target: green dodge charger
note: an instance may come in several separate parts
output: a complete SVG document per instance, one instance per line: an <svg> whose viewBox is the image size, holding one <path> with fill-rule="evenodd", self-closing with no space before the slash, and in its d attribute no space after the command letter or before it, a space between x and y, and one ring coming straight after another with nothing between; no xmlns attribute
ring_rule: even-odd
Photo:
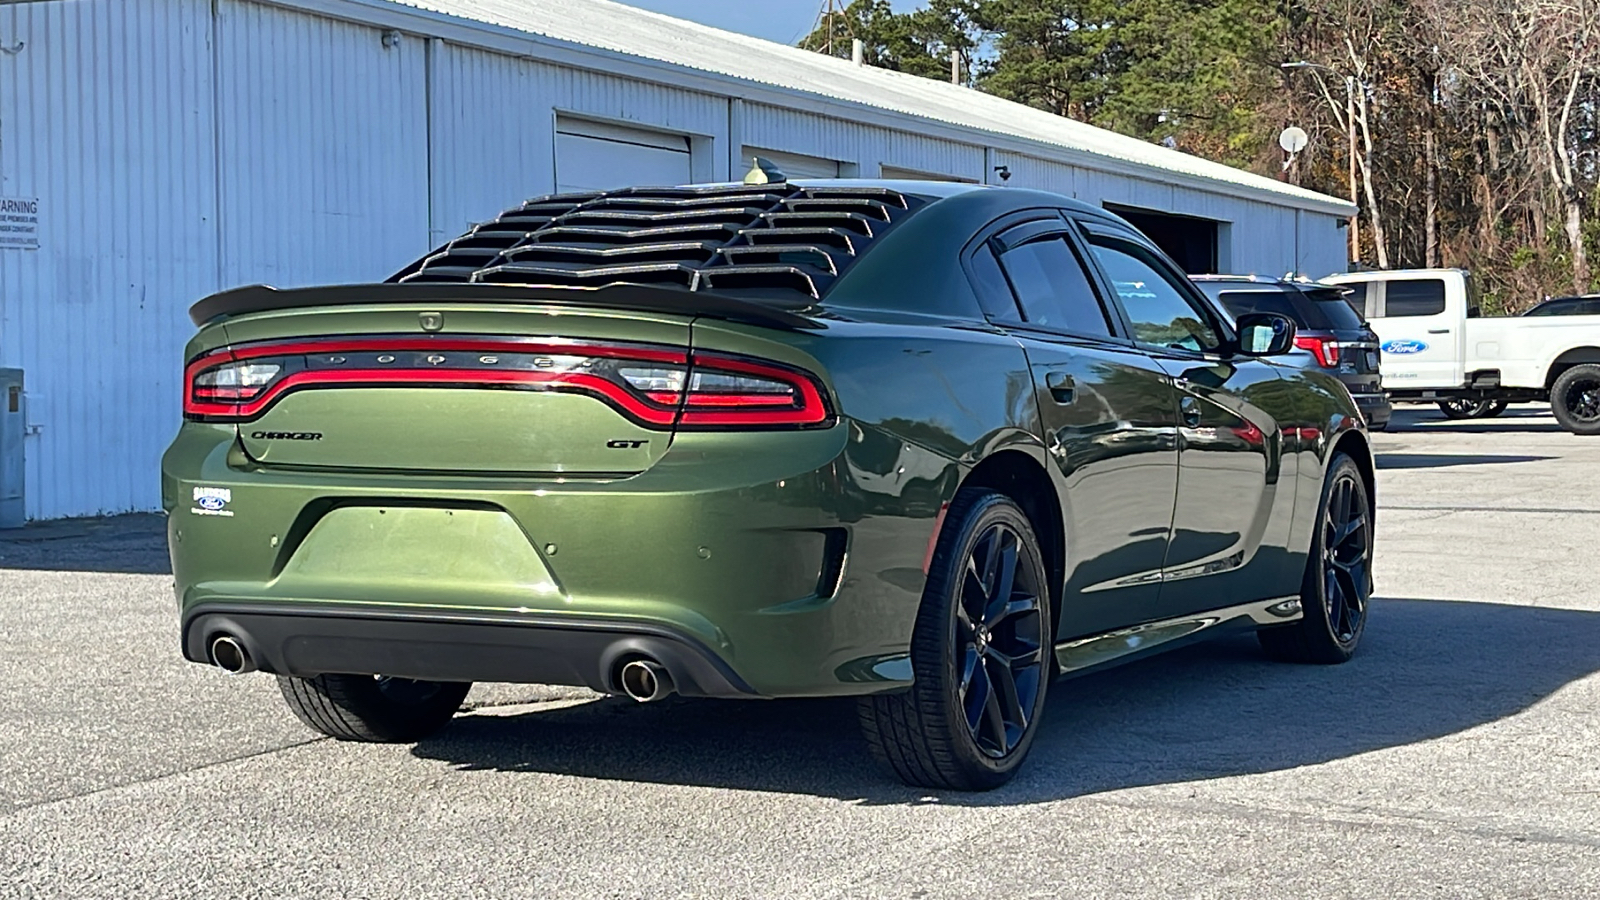
<svg viewBox="0 0 1600 900"><path fill-rule="evenodd" d="M434 251L384 283L289 290L249 287L200 300L186 357L184 420L161 468L185 657L200 664L275 674L288 705L313 730L351 741L417 741L447 724L474 681L578 685L638 699L853 696L872 751L909 784L971 791L1004 784L1027 756L1053 680L1215 635L1253 629L1269 656L1302 663L1342 663L1361 640L1372 589L1373 464L1362 419L1343 385L1297 358L1290 321L1267 314L1228 319L1144 236L1113 215L1052 193L929 182L786 180L775 174L764 183L622 190L536 198Z"/></svg>

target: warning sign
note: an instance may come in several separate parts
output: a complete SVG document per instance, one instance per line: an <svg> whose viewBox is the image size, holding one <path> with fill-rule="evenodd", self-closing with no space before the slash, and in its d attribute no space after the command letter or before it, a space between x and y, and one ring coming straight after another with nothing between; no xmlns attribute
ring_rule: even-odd
<svg viewBox="0 0 1600 900"><path fill-rule="evenodd" d="M39 250L39 203L38 199L10 198L0 197L0 249L14 249Z"/></svg>

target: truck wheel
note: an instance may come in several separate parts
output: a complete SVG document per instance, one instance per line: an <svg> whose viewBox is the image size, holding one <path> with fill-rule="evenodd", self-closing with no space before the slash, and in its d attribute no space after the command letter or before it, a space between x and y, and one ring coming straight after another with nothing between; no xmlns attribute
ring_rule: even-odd
<svg viewBox="0 0 1600 900"><path fill-rule="evenodd" d="M1498 411L1494 413L1486 413L1487 409L1496 401L1456 398L1454 399L1437 401L1437 405L1447 418L1454 420L1477 418L1487 415L1497 415Z"/></svg>
<svg viewBox="0 0 1600 900"><path fill-rule="evenodd" d="M341 674L325 674L310 678L278 676L277 680L284 699L296 716L311 729L341 740L386 743L410 743L429 736L447 724L462 705L472 683L419 681L385 676Z"/></svg>
<svg viewBox="0 0 1600 900"><path fill-rule="evenodd" d="M1507 401L1499 400L1487 402L1483 408L1473 418L1491 418L1496 417L1505 411L1508 405Z"/></svg>
<svg viewBox="0 0 1600 900"><path fill-rule="evenodd" d="M1372 590L1373 512L1366 484L1356 463L1347 455L1337 451L1330 461L1301 592L1303 618L1295 623L1264 628L1257 632L1258 640L1269 657L1288 662L1327 664L1343 663L1352 657L1365 629Z"/></svg>
<svg viewBox="0 0 1600 900"><path fill-rule="evenodd" d="M1552 412L1560 425L1569 432L1581 435L1600 435L1600 365L1587 364L1570 367L1556 379L1551 391Z"/></svg>
<svg viewBox="0 0 1600 900"><path fill-rule="evenodd" d="M1022 763L1036 734L1053 668L1050 656L1052 631L1048 576L1031 523L1022 509L1008 497L992 491L967 489L959 492L950 507L935 550L913 632L910 657L916 680L907 692L863 698L858 706L862 730L872 752L908 785L940 789L989 790L1010 780Z"/></svg>

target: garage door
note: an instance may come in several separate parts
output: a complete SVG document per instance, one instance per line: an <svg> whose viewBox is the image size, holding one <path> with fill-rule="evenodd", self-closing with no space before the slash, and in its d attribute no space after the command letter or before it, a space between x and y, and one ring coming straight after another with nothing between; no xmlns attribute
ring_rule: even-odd
<svg viewBox="0 0 1600 900"><path fill-rule="evenodd" d="M753 165L753 158L757 156L763 157L774 164L790 179L824 178L837 178L840 174L840 163L836 160L747 146L743 150L744 171Z"/></svg>
<svg viewBox="0 0 1600 900"><path fill-rule="evenodd" d="M881 177L885 179L898 180L926 180L965 183L977 183L975 179L958 176L899 167L883 164L881 168Z"/></svg>
<svg viewBox="0 0 1600 900"><path fill-rule="evenodd" d="M689 138L683 135L558 116L556 140L556 178L558 191L602 190L635 185L681 185L692 181Z"/></svg>

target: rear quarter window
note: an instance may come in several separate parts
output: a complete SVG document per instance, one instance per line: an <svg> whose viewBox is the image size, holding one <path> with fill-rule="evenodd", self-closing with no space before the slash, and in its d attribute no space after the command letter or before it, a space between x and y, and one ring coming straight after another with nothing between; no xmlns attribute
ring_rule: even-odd
<svg viewBox="0 0 1600 900"><path fill-rule="evenodd" d="M1436 315L1445 312L1445 283L1439 279L1419 279L1415 280L1392 280L1387 282L1385 288L1385 317L1419 317Z"/></svg>
<svg viewBox="0 0 1600 900"><path fill-rule="evenodd" d="M1330 289L1301 290L1304 297L1302 303L1310 307L1313 311L1308 318L1319 318L1327 323L1323 327L1335 330L1361 330L1365 319L1345 299L1342 291Z"/></svg>
<svg viewBox="0 0 1600 900"><path fill-rule="evenodd" d="M1245 313L1268 313L1289 317L1299 328L1312 328L1321 327L1305 321L1301 312L1294 307L1289 297L1280 290L1223 291L1218 296L1218 301L1236 318Z"/></svg>

